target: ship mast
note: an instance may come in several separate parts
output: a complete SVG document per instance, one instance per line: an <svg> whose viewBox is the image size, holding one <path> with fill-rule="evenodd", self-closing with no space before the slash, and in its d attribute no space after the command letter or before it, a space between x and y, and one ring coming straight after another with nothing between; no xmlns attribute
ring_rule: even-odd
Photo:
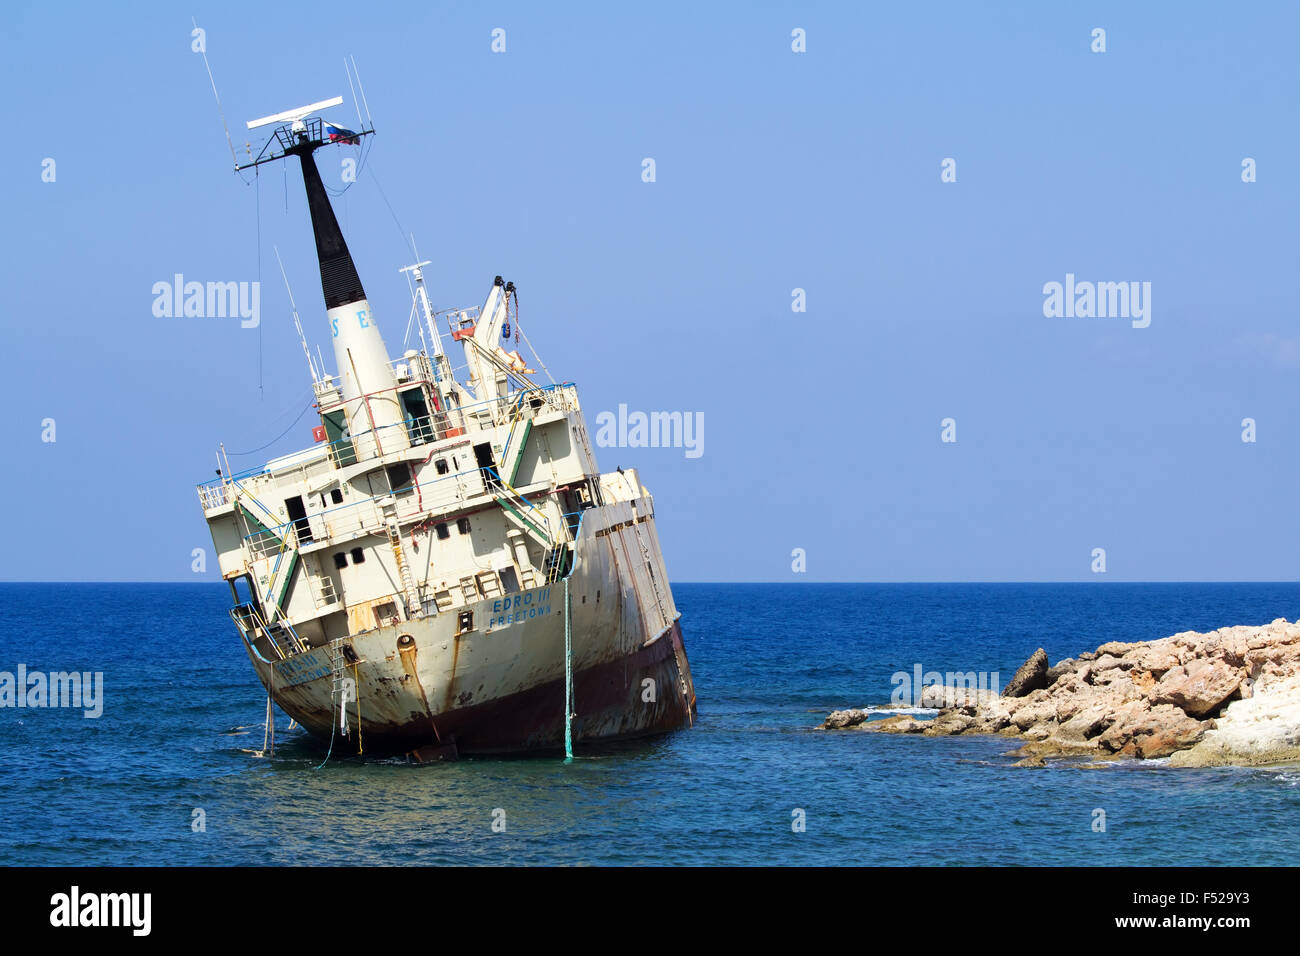
<svg viewBox="0 0 1300 956"><path fill-rule="evenodd" d="M444 411L458 404L457 388L449 361L444 351L434 312L427 294L424 281L423 267L432 263L429 259L401 268L400 272L409 273L414 282L416 299L421 310L434 354L433 366L436 389Z"/></svg>
<svg viewBox="0 0 1300 956"><path fill-rule="evenodd" d="M353 260L334 213L313 156L315 150L330 143L357 145L363 136L373 134L373 127L355 132L313 114L343 103L341 96L248 122L248 129L276 125L271 138L255 161L237 168L244 169L296 155L299 161L311 218L326 311L338 373L345 430L353 445L359 461L406 448L410 441L401 425L404 417L396 395L397 382L393 367ZM322 414L328 400L322 394Z"/></svg>

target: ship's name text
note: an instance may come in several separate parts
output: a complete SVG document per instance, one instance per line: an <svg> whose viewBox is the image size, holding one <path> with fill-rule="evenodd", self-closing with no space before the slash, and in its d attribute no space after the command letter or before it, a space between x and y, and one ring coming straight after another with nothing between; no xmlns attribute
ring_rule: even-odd
<svg viewBox="0 0 1300 956"><path fill-rule="evenodd" d="M507 626L552 613L549 601L550 588L546 588L534 593L517 594L493 601L491 626L495 628Z"/></svg>

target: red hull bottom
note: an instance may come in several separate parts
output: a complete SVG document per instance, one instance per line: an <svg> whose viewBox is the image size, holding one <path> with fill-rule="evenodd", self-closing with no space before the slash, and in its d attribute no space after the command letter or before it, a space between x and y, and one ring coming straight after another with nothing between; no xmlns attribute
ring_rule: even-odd
<svg viewBox="0 0 1300 956"><path fill-rule="evenodd" d="M696 712L694 689L678 623L674 622L667 633L625 658L574 672L575 717L571 728L575 746L612 742L663 734L692 725ZM416 718L403 725L364 730L364 752L413 753L417 760L444 759L473 754L535 754L564 751L564 682L561 678L503 698L450 711L435 718Z"/></svg>

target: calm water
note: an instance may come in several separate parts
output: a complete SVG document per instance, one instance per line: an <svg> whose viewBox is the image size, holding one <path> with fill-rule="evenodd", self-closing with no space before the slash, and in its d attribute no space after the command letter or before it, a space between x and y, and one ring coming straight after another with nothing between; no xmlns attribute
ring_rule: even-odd
<svg viewBox="0 0 1300 956"><path fill-rule="evenodd" d="M261 760L242 749L261 747L265 701L227 617L224 585L9 585L0 585L0 670L103 670L106 708L98 721L64 710L0 709L0 862L7 864L672 864L1294 864L1300 857L1300 770L1182 770L1139 763L1100 769L1012 770L1002 738L917 739L811 730L834 707L887 703L893 672L913 669L1000 671L1004 683L1035 646L1045 647L1053 661L1110 640L1133 640L1300 615L1300 585L677 585L700 704L695 729L564 764L557 760L474 760L420 767L391 760L338 760L317 771L323 753L278 715L279 745L275 757ZM1107 833L1091 832L1092 809L1107 810ZM506 832L491 830L493 809L506 810ZM791 832L793 810L806 812L806 833ZM192 832L194 809L205 813L206 832Z"/></svg>

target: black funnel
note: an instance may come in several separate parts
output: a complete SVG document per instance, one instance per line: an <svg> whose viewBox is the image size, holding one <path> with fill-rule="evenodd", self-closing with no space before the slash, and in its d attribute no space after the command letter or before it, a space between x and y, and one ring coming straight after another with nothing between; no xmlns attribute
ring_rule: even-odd
<svg viewBox="0 0 1300 956"><path fill-rule="evenodd" d="M331 309L363 300L366 296L359 277L312 156L314 145L303 143L288 151L297 154L300 160L315 239L326 308Z"/></svg>

